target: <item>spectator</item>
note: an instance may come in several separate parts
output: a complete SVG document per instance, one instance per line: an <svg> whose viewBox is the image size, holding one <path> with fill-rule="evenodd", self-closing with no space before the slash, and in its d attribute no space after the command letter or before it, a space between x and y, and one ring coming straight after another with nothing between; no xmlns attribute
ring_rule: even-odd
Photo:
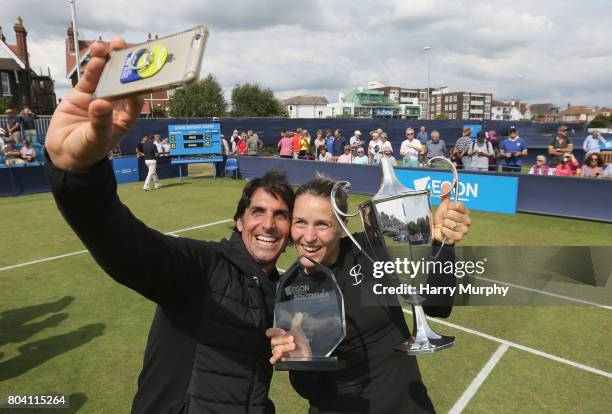
<svg viewBox="0 0 612 414"><path fill-rule="evenodd" d="M307 130L303 130L302 135L300 139L300 147L299 158L303 159L309 151L310 150L311 138L309 133Z"/></svg>
<svg viewBox="0 0 612 414"><path fill-rule="evenodd" d="M365 143L361 139L362 134L359 130L355 130L353 135L350 139L349 141L353 155L355 155L357 151L358 148L363 148L363 147Z"/></svg>
<svg viewBox="0 0 612 414"><path fill-rule="evenodd" d="M334 132L333 157L337 157L343 154L344 152L344 147L349 144L347 140L342 136L341 131L340 129L336 129Z"/></svg>
<svg viewBox="0 0 612 414"><path fill-rule="evenodd" d="M153 142L157 149L158 150L158 154L162 154L163 153L163 149L161 141L161 136L158 134L156 134L155 133Z"/></svg>
<svg viewBox="0 0 612 414"><path fill-rule="evenodd" d="M440 135L438 131L434 130L431 134L431 139L426 143L425 154L426 159L428 160L436 156L446 156L446 145L444 141L440 139Z"/></svg>
<svg viewBox="0 0 612 414"><path fill-rule="evenodd" d="M486 136L484 131L479 131L477 134L476 141L472 143L468 153L471 159L469 170L478 171L489 171L489 159L494 156L493 148L490 142L486 140Z"/></svg>
<svg viewBox="0 0 612 414"><path fill-rule="evenodd" d="M159 188L161 185L156 172L157 160L159 153L156 146L153 141L147 140L143 146L143 155L145 164L148 168L148 172L143 186L143 190L148 191L150 190L149 184L151 179L153 179L155 183L155 189Z"/></svg>
<svg viewBox="0 0 612 414"><path fill-rule="evenodd" d="M144 156L144 144L149 140L148 136L145 135L137 145L136 149L136 153L137 157L141 157Z"/></svg>
<svg viewBox="0 0 612 414"><path fill-rule="evenodd" d="M20 158L20 153L15 147L15 143L12 139L6 141L6 144L3 149L3 153L5 160L5 164L9 166L19 164L24 164L27 162Z"/></svg>
<svg viewBox="0 0 612 414"><path fill-rule="evenodd" d="M555 167L561 162L564 155L569 153L570 155L573 151L573 144L571 140L568 136L568 127L564 126L559 126L557 136L549 141L548 148L548 152L551 156L549 163L550 167Z"/></svg>
<svg viewBox="0 0 612 414"><path fill-rule="evenodd" d="M354 158L353 160L353 164L360 165L367 165L368 163L368 156L365 155L365 151L363 147L361 147L357 149L357 154Z"/></svg>
<svg viewBox="0 0 612 414"><path fill-rule="evenodd" d="M323 132L319 129L316 133L316 138L314 142L315 152L315 157L318 158L319 153L319 149L321 145L326 145L326 142L324 137L323 136Z"/></svg>
<svg viewBox="0 0 612 414"><path fill-rule="evenodd" d="M489 170L496 172L498 171L498 162L500 151L500 143L497 137L497 132L494 130L489 130L487 138L491 144L494 152L494 156L489 158Z"/></svg>
<svg viewBox="0 0 612 414"><path fill-rule="evenodd" d="M261 141L256 133L252 133L248 139L247 140L247 155L252 156L258 156L259 151L260 151L263 146L263 142Z"/></svg>
<svg viewBox="0 0 612 414"><path fill-rule="evenodd" d="M281 139L278 143L279 155L282 158L293 158L293 139L289 132L282 131L281 135Z"/></svg>
<svg viewBox="0 0 612 414"><path fill-rule="evenodd" d="M534 175L553 175L553 169L546 165L546 157L543 155L538 155L536 158L536 164L531 167L529 171L529 174Z"/></svg>
<svg viewBox="0 0 612 414"><path fill-rule="evenodd" d="M351 164L353 161L353 157L351 147L350 145L345 145L344 148L344 153L338 157L337 162L340 163L344 163Z"/></svg>
<svg viewBox="0 0 612 414"><path fill-rule="evenodd" d="M397 162L393 155L392 149L387 146L383 148L383 153L385 157L390 158L393 166L397 166Z"/></svg>
<svg viewBox="0 0 612 414"><path fill-rule="evenodd" d="M426 128L425 126L421 126L420 128L420 132L418 133L416 137L424 147L429 139L428 133L426 132Z"/></svg>
<svg viewBox="0 0 612 414"><path fill-rule="evenodd" d="M457 168L461 165L461 161L460 152L455 147L451 147L450 151L449 152L449 158L452 164Z"/></svg>
<svg viewBox="0 0 612 414"><path fill-rule="evenodd" d="M612 164L608 164L605 170L604 171L604 175L603 173L604 178L611 179L612 179Z"/></svg>
<svg viewBox="0 0 612 414"><path fill-rule="evenodd" d="M468 127L463 129L463 135L456 141L455 148L458 152L458 156L459 160L458 163L457 168L469 168L470 164L470 157L467 155L469 150L472 143L471 134L472 130Z"/></svg>
<svg viewBox="0 0 612 414"><path fill-rule="evenodd" d="M379 135L377 131L372 131L371 134L372 138L368 146L368 151L369 163L370 165L377 164L379 159L379 150L381 142Z"/></svg>
<svg viewBox="0 0 612 414"><path fill-rule="evenodd" d="M27 162L32 162L36 161L37 154L35 150L30 145L30 144L29 140L25 139L23 142L23 147L19 150L21 159Z"/></svg>
<svg viewBox="0 0 612 414"><path fill-rule="evenodd" d="M599 178L603 177L604 167L604 161L599 153L593 153L588 156L585 162L580 171L580 177Z"/></svg>
<svg viewBox="0 0 612 414"><path fill-rule="evenodd" d="M522 157L527 156L527 146L524 140L518 136L517 128L511 127L509 130L509 137L505 140L504 140L500 146L500 155L502 159L502 171L507 172L512 172L521 173Z"/></svg>
<svg viewBox="0 0 612 414"><path fill-rule="evenodd" d="M14 110L9 108L5 112L7 116L7 131L8 135L15 143L19 143L21 139L21 132L20 134L21 126L21 119Z"/></svg>
<svg viewBox="0 0 612 414"><path fill-rule="evenodd" d="M221 133L221 154L222 158L221 162L215 162L215 167L216 171L215 173L215 177L220 177L225 176L225 169L227 161L228 154L230 153L229 145L224 135Z"/></svg>
<svg viewBox="0 0 612 414"><path fill-rule="evenodd" d="M382 154L387 150L389 150L393 155L393 150L392 145L390 141L388 141L388 137L387 133L383 132L379 133L380 139L380 153Z"/></svg>
<svg viewBox="0 0 612 414"><path fill-rule="evenodd" d="M2 128L0 128L0 150L2 150L4 148L6 139L6 131Z"/></svg>
<svg viewBox="0 0 612 414"><path fill-rule="evenodd" d="M300 149L301 146L300 143L302 132L302 128L298 128L296 132L293 136L293 158L296 159L299 157Z"/></svg>
<svg viewBox="0 0 612 414"><path fill-rule="evenodd" d="M235 129L233 131L229 141L230 149L230 154L232 154L236 153L236 148L239 141L240 140L239 131ZM284 135L284 130L283 133Z"/></svg>
<svg viewBox="0 0 612 414"><path fill-rule="evenodd" d="M422 151L422 146L419 140L415 138L415 133L413 128L407 128L405 132L406 138L402 143L400 149L400 154L403 158L403 165L409 167L419 167L419 158Z"/></svg>
<svg viewBox="0 0 612 414"><path fill-rule="evenodd" d="M560 164L558 164L555 170L555 176L576 176L579 164L575 158L572 153L567 153L562 156L562 160Z"/></svg>
<svg viewBox="0 0 612 414"><path fill-rule="evenodd" d="M31 143L38 143L38 136L35 123L35 119L38 117L30 110L30 108L25 106L20 113L21 124L21 128L24 134L24 139L29 141Z"/></svg>
<svg viewBox="0 0 612 414"><path fill-rule="evenodd" d="M334 137L333 136L331 131L330 130L326 130L326 136L325 136L327 152L331 154L333 154Z"/></svg>
<svg viewBox="0 0 612 414"><path fill-rule="evenodd" d="M317 159L317 160L323 162L333 162L333 158L330 152L329 153L326 146L322 146L318 148L319 155Z"/></svg>
<svg viewBox="0 0 612 414"><path fill-rule="evenodd" d="M117 158L121 156L121 152L120 147L121 146L117 145L109 152L108 158L110 159Z"/></svg>
<svg viewBox="0 0 612 414"><path fill-rule="evenodd" d="M162 155L165 156L169 156L170 154L170 152L171 146L170 146L168 138L164 138L164 139L162 142Z"/></svg>
<svg viewBox="0 0 612 414"><path fill-rule="evenodd" d="M600 153L601 149L601 144L606 145L606 142L601 135L600 131L593 131L592 135L587 136L583 143L583 148L585 156L585 159L589 157L592 154L596 153Z"/></svg>
<svg viewBox="0 0 612 414"><path fill-rule="evenodd" d="M248 154L247 135L245 132L241 133L240 138L236 146L236 149L235 154L238 155L245 156Z"/></svg>

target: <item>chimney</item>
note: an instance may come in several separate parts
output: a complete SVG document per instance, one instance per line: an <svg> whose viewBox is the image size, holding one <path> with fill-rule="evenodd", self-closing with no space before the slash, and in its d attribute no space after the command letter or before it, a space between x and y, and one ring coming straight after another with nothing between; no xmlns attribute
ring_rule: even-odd
<svg viewBox="0 0 612 414"><path fill-rule="evenodd" d="M22 18L19 16L16 18L16 22L13 28L15 32L17 44L17 53L27 67L29 67L29 59L27 47L27 42L26 38L27 36L27 32L23 24Z"/></svg>
<svg viewBox="0 0 612 414"><path fill-rule="evenodd" d="M67 49L69 54L75 54L74 43L74 33L73 24L71 21L67 30Z"/></svg>
<svg viewBox="0 0 612 414"><path fill-rule="evenodd" d="M5 43L6 43L6 39L2 31L2 27L0 27L0 41L4 42Z"/></svg>
<svg viewBox="0 0 612 414"><path fill-rule="evenodd" d="M152 35L149 31L147 40L149 40L149 42L152 38Z"/></svg>

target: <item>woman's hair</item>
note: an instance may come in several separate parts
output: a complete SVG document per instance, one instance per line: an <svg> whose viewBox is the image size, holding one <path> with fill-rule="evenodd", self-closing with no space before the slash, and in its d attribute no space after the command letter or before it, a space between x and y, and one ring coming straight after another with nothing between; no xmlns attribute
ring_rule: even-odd
<svg viewBox="0 0 612 414"><path fill-rule="evenodd" d="M314 196L321 197L329 199L333 188L336 183L336 181L317 173L316 177L309 180L299 187L295 195L295 199L304 194L310 194ZM337 190L335 200L338 207L342 212L346 213L348 209L348 194L345 188L343 186Z"/></svg>
<svg viewBox="0 0 612 414"><path fill-rule="evenodd" d="M588 166L590 163L591 158L594 156L597 158L597 166L601 168L602 167L604 166L604 160L599 153L592 153L586 159L584 164Z"/></svg>

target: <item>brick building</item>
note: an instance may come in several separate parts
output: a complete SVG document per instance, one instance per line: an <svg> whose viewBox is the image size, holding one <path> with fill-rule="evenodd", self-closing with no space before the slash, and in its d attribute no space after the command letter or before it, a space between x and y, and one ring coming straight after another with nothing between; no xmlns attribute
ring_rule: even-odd
<svg viewBox="0 0 612 414"><path fill-rule="evenodd" d="M172 90L165 90L143 95L144 101L143 108L141 112L141 116L156 116L162 114L167 114L168 101L172 93ZM73 86L77 84L76 59L74 40L74 31L71 23L67 29L66 48L66 77L70 79ZM97 40L83 40L79 39L79 59L80 57L79 69L82 73L85 65L91 57L89 47ZM128 47L137 45L133 43L127 43ZM151 32L146 40L152 40ZM106 40L102 42L109 44ZM102 40L100 37L98 40Z"/></svg>
<svg viewBox="0 0 612 414"><path fill-rule="evenodd" d="M30 66L27 42L27 32L21 17L17 17L13 27L15 34L16 44L8 44L0 26L0 96L9 98L11 108L18 110L27 105L35 114L51 114L56 106L56 97L54 89L54 82L49 74L37 74Z"/></svg>

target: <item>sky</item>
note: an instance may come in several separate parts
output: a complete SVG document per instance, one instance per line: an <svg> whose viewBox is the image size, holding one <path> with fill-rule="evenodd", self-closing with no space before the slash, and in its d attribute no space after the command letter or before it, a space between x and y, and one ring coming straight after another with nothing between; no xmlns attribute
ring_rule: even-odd
<svg viewBox="0 0 612 414"><path fill-rule="evenodd" d="M332 102L337 102L339 92L346 93L375 79L388 86L426 87L429 65L431 87L448 86L451 91L492 92L497 100L519 99L531 103L552 102L564 108L568 104L612 107L612 26L606 23L612 19L612 8L607 0L515 0L511 1L417 0L364 1L360 0L295 1L201 0L76 0L78 32L81 39L110 38L119 34L132 44L145 41L148 33L164 36L202 24L209 28L210 34L204 57L202 76L213 73L225 89L228 99L233 85L250 82L272 89L279 99L299 95L325 96ZM68 0L1 0L2 15L0 24L9 43L16 43L12 27L16 16L22 16L27 31L31 66L37 71L50 69L59 98L69 90L65 66L65 40L70 14Z"/></svg>

